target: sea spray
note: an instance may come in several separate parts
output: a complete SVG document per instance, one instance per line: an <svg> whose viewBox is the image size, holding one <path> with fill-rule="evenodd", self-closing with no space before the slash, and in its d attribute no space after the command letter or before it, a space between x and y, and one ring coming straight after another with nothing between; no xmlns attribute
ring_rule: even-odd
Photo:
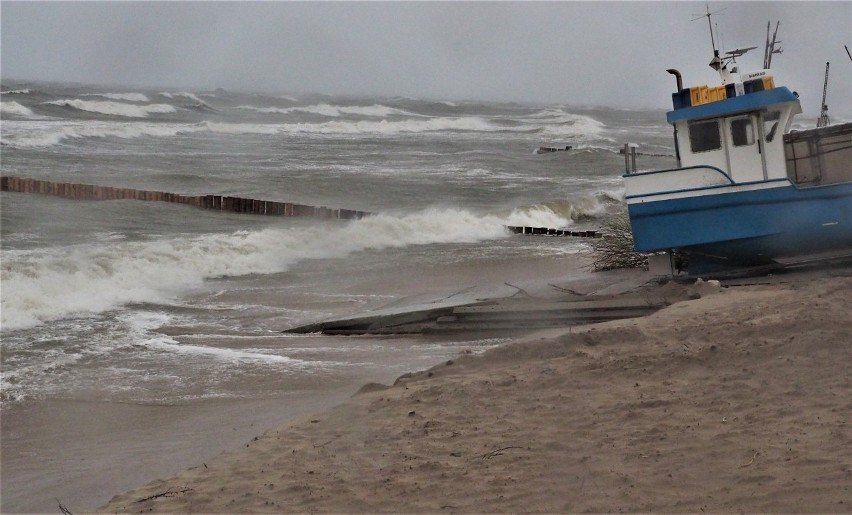
<svg viewBox="0 0 852 515"><path fill-rule="evenodd" d="M277 228L148 241L113 241L35 250L5 251L2 266L2 327L4 331L33 327L45 322L82 314L103 312L129 303L162 302L203 287L205 280L220 277L278 273L303 260L347 257L356 251L439 243L467 243L507 237L506 225L562 226L571 222L546 207L511 211L507 216L481 215L458 209L431 209L412 214L398 215L382 214L343 224L336 223L319 227Z"/></svg>
<svg viewBox="0 0 852 515"><path fill-rule="evenodd" d="M18 148L47 147L57 145L68 139L107 138L112 137L124 139L132 139L148 137L166 138L178 135L209 130L205 126L197 124L165 124L122 122L59 122L51 120L38 123L16 124L12 122L4 122L4 130L2 134L2 143L8 146Z"/></svg>
<svg viewBox="0 0 852 515"><path fill-rule="evenodd" d="M77 99L64 99L62 100L50 101L46 103L61 106L97 113L117 116L143 118L151 114L174 113L176 109L173 105L167 104L153 104L141 105L110 101L92 101Z"/></svg>
<svg viewBox="0 0 852 515"><path fill-rule="evenodd" d="M187 98L191 100L200 104L206 103L193 93L187 92L180 92L176 93L164 92L160 94L167 98L172 99L175 97L182 97Z"/></svg>
<svg viewBox="0 0 852 515"><path fill-rule="evenodd" d="M297 106L284 108L274 107L258 107L250 105L245 105L237 106L237 109L252 111L268 114L284 114L299 113L314 114L329 117L339 117L347 115L354 115L370 117L385 117L394 115L403 116L425 116L414 113L378 104L374 104L369 106L341 106L323 103L307 106Z"/></svg>
<svg viewBox="0 0 852 515"><path fill-rule="evenodd" d="M0 114L6 115L27 116L31 116L34 114L32 110L25 106L24 106L17 102L13 101L2 101L0 104Z"/></svg>
<svg viewBox="0 0 852 515"><path fill-rule="evenodd" d="M163 352L235 362L249 361L257 363L276 364L285 364L289 367L308 367L315 369L324 363L315 361L305 361L285 356L258 351L246 350L237 350L200 345L181 343L167 336L148 337L136 345L158 352Z"/></svg>
<svg viewBox="0 0 852 515"><path fill-rule="evenodd" d="M150 102L149 98L144 94L140 93L134 93L99 93L85 94L80 96L98 96L106 98L113 100L120 100L132 102Z"/></svg>

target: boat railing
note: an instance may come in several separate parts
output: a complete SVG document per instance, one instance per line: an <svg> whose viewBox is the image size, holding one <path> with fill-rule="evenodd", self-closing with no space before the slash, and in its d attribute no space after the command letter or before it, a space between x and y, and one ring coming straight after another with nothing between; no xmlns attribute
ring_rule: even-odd
<svg viewBox="0 0 852 515"><path fill-rule="evenodd" d="M795 131L784 135L784 145L787 174L791 181L802 187L849 182L852 180L852 122L802 131Z"/></svg>
<svg viewBox="0 0 852 515"><path fill-rule="evenodd" d="M732 186L736 183L727 173L716 167L705 165L694 166L661 170L634 172L624 174L626 191L624 197L629 198L700 190L700 189Z"/></svg>

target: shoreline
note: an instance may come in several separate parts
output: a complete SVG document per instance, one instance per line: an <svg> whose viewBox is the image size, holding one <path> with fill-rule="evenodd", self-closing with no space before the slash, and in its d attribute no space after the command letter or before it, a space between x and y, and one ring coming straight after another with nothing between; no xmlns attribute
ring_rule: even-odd
<svg viewBox="0 0 852 515"><path fill-rule="evenodd" d="M39 513L57 511L57 500L75 513L96 510L116 493L138 487L158 478L168 477L235 447L242 447L262 431L326 409L345 401L364 384L372 381L393 382L400 374L423 369L456 356L460 349L493 345L491 336L469 346L467 337L403 336L341 339L308 335L304 348L327 344L335 348L355 347L356 352L344 356L337 351L321 354L355 364L329 374L295 375L293 381L285 375L277 383L265 375L245 377L242 394L233 396L171 399L167 396L141 400L132 395L101 395L98 391L35 397L4 404L2 415L2 491L0 495L0 512ZM516 259L470 270L465 266L447 269L432 267L428 283L412 275L399 274L385 280L395 282L392 290L372 276L360 277L357 290L377 299L367 309L395 304L384 299L389 296L404 304L414 298L429 298L468 283L483 296L518 290L504 285L504 281L535 290L545 277L555 282L585 275L573 254L560 259ZM254 345L243 339L239 345ZM272 368L262 373L276 374ZM357 349L365 341L363 352Z"/></svg>
<svg viewBox="0 0 852 515"><path fill-rule="evenodd" d="M719 289L714 283L699 283L688 289L695 300L679 302L650 315L592 325L543 330L478 356L464 355L428 370L400 377L393 386L368 385L341 405L263 433L246 444L177 475L116 496L98 511L212 512L259 511L376 512L641 511L852 511L852 381L849 377L852 280L845 272L797 273L769 283Z"/></svg>

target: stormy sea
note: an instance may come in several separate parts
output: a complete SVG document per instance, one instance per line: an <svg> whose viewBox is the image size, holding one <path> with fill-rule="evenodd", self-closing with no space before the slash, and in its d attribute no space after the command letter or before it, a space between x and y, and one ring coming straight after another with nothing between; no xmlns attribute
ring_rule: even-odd
<svg viewBox="0 0 852 515"><path fill-rule="evenodd" d="M405 372L426 368L466 350L479 352L510 339L294 335L281 332L298 325L388 305L405 297L454 291L479 282L545 274L588 274L585 239L512 234L506 226L597 229L608 216L624 211L620 147L629 141L640 145L640 169L673 167L674 148L664 112L576 106L386 98L135 89L85 85L8 82L2 85L1 175L195 195L224 195L364 211L374 215L354 220L249 215L160 202L125 200L82 201L37 194L4 192L0 195L2 250L2 340L0 388L2 403L2 512L54 511L59 500L71 509L93 509L121 491L198 464L272 426L340 402L368 381L389 383ZM571 150L538 154L541 146Z"/></svg>

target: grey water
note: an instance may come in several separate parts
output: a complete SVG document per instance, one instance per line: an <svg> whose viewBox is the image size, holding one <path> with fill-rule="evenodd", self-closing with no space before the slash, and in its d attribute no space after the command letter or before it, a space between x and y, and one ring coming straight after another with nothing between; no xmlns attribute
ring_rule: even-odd
<svg viewBox="0 0 852 515"><path fill-rule="evenodd" d="M297 325L386 305L411 295L445 293L476 284L553 273L587 273L580 263L587 244L580 239L527 237L508 233L505 225L598 228L606 217L624 210L620 147L628 141L640 144L640 169L665 168L674 164L670 130L661 111L632 111L562 105L530 105L418 99L272 95L225 91L123 90L99 86L3 83L0 172L4 175L191 194L221 194L373 212L375 216L351 221L266 217L200 210L187 206L125 200L81 201L9 192L0 193L0 392L3 426L2 511L40 511L51 507L56 494L40 491L55 483L86 485L85 475L68 473L71 457L57 465L32 449L80 447L92 450L89 431L98 418L82 416L81 406L172 406L189 412L201 406L260 406L238 412L243 424L235 437L204 436L223 445L264 429L254 426L287 419L348 395L366 381L390 382L404 372L428 367L464 350L478 352L509 340L294 336L280 331ZM112 432L113 451L99 459L103 470L138 469L113 487L128 488L157 476L122 463L120 432ZM57 433L42 427L49 410L68 410L68 424L87 424L85 431ZM188 467L201 451L192 445L159 474ZM80 508L92 509L118 491L80 494ZM165 417L154 418L149 433L163 440ZM572 146L572 151L537 155L538 146Z"/></svg>

